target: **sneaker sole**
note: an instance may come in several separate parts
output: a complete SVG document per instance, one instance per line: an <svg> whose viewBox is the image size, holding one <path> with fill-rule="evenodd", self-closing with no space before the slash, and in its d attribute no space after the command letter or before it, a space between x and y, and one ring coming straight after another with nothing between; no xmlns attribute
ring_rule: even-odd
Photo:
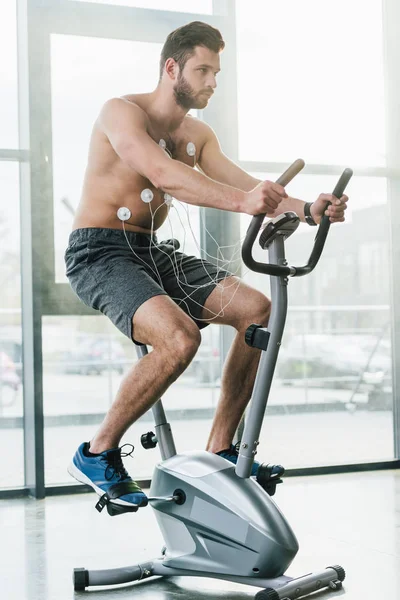
<svg viewBox="0 0 400 600"><path fill-rule="evenodd" d="M72 461L67 468L68 473L75 479L81 483L90 485L94 490L100 497L104 495L104 491L93 483L84 473L79 470ZM142 503L136 504L116 498L112 500L112 503L118 504L124 506L136 506L140 507Z"/></svg>

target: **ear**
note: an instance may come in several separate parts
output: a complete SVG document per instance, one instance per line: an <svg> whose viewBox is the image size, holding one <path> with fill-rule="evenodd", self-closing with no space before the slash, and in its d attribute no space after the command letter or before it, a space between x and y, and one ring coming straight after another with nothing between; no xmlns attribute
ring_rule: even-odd
<svg viewBox="0 0 400 600"><path fill-rule="evenodd" d="M168 58L165 63L165 64L164 68L166 73L169 78L174 80L177 79L179 72L179 66L177 62L172 58Z"/></svg>

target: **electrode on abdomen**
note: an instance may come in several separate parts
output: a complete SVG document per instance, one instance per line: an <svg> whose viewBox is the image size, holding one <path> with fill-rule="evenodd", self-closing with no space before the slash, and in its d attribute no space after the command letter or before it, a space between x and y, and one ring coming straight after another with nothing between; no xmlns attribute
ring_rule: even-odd
<svg viewBox="0 0 400 600"><path fill-rule="evenodd" d="M122 207L118 209L117 214L118 218L122 221L126 221L130 219L131 217L131 211L126 207Z"/></svg>
<svg viewBox="0 0 400 600"><path fill-rule="evenodd" d="M146 188L141 192L140 196L143 202L148 203L149 203L153 200L154 196L153 192L148 188Z"/></svg>

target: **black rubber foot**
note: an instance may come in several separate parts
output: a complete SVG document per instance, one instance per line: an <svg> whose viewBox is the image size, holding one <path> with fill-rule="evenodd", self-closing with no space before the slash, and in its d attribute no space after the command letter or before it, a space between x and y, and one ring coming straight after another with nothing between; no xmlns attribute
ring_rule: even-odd
<svg viewBox="0 0 400 600"><path fill-rule="evenodd" d="M255 596L255 600L280 600L279 595L275 590L271 588L267 588L267 589L259 591Z"/></svg>
<svg viewBox="0 0 400 600"><path fill-rule="evenodd" d="M75 568L73 574L73 578L74 590L77 591L84 591L87 586L89 585L89 581L88 572L85 568Z"/></svg>
<svg viewBox="0 0 400 600"><path fill-rule="evenodd" d="M337 573L338 578L340 582L343 582L346 576L345 570L341 566L337 565L333 565L326 568L331 568L335 570Z"/></svg>

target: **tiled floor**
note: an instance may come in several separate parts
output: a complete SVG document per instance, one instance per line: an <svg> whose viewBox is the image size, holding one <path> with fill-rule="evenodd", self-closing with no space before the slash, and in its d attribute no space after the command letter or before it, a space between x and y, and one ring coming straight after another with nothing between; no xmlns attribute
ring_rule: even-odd
<svg viewBox="0 0 400 600"><path fill-rule="evenodd" d="M75 566L95 569L125 566L157 556L163 543L151 509L142 509L138 513L111 518L105 513L99 514L94 508L95 494L51 497L41 501L29 499L0 501L0 596L6 600L68 600L87 597L93 600L129 599L148 600L207 600L212 599L251 600L257 592L256 588L211 579L191 578L156 579L107 589L95 588L83 593L74 592L71 574ZM347 573L343 591L337 592L321 592L311 597L320 600L338 598L345 600L400 600L400 472L390 471L307 478L287 479L275 497L297 535L301 549L287 574L296 576L334 564L342 564Z"/></svg>

